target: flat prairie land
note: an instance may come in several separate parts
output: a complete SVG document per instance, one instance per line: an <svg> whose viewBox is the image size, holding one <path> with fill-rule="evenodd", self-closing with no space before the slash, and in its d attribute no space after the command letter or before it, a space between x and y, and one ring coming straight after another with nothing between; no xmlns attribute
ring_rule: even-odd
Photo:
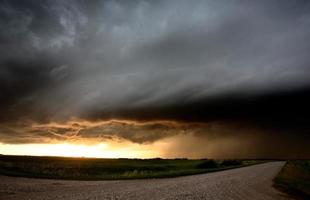
<svg viewBox="0 0 310 200"><path fill-rule="evenodd" d="M112 159L78 158L52 157L15 156L0 156L0 174L4 175L37 178L63 179L78 180L109 180L130 179L153 178L158 178L173 177L185 175L190 175L216 171L246 166L259 163L264 161L250 160L219 160L203 159L199 160L177 159Z"/></svg>
<svg viewBox="0 0 310 200"><path fill-rule="evenodd" d="M25 178L19 177L0 176L0 199L11 200L56 200L80 200L85 199L89 200L106 199L110 200L115 199L144 200L144 199L153 200L161 199L178 200L189 199L228 200L287 200L292 199L288 195L272 187L274 179L286 162L268 162L265 163L234 169L202 174L171 178L130 180L91 181L81 181Z"/></svg>

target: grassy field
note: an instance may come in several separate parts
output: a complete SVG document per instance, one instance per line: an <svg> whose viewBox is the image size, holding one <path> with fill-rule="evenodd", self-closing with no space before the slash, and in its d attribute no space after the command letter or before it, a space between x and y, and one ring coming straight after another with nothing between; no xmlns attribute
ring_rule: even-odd
<svg viewBox="0 0 310 200"><path fill-rule="evenodd" d="M106 159L84 158L47 157L15 156L0 156L0 174L12 176L17 176L43 178L64 179L89 180L105 180L128 179L151 178L155 178L174 177L178 176L196 174L221 170L250 165L258 163L263 161L245 160L209 160L205 159L199 160L175 159Z"/></svg>
<svg viewBox="0 0 310 200"><path fill-rule="evenodd" d="M310 199L310 161L308 160L297 160L293 161L288 161L284 167L281 170L277 176L274 180L275 184L276 187L281 189L286 192L297 196L303 197L306 199Z"/></svg>

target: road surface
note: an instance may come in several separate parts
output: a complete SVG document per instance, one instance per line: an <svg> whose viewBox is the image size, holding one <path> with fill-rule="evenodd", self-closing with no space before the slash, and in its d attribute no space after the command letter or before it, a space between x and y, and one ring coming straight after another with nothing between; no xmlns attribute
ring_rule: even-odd
<svg viewBox="0 0 310 200"><path fill-rule="evenodd" d="M144 199L148 200L157 199L191 199L230 200L287 200L291 198L272 187L272 180L284 164L284 162L271 162L267 163L218 172L196 175L174 178L156 179L134 180L110 181L73 181L51 180L24 178L19 178L0 176L0 199L11 200L60 200L64 199L69 200L98 200L105 199L109 200L124 199L130 199L135 200Z"/></svg>

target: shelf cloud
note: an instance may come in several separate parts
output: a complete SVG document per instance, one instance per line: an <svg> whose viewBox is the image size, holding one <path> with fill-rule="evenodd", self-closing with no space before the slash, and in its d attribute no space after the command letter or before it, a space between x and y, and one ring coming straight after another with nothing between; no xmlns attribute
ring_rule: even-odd
<svg viewBox="0 0 310 200"><path fill-rule="evenodd" d="M306 1L282 1L278 0L249 2L241 0L225 1L205 1L199 0L192 2L180 0L156 1L141 0L125 1L120 0L94 1L73 0L69 1L52 0L34 1L0 0L0 143L46 143L56 141L91 138L90 140L118 138L141 144L150 143L183 135L194 135L194 138L216 135L220 138L238 138L246 143L255 144L259 153L250 152L246 155L256 155L262 157L273 151L275 155L292 157L282 146L293 144L301 153L301 157L310 157L309 139L310 63L310 3ZM220 124L220 128L214 134L210 129L210 124ZM261 146L263 142L257 142L259 138L263 141L269 140L265 151ZM272 141L277 140L279 145L271 146ZM297 148L301 141L304 148Z"/></svg>

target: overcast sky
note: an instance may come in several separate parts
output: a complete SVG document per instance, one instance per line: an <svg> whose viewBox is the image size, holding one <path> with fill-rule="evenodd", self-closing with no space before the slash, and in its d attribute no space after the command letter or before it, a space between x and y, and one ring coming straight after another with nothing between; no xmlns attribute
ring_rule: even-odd
<svg viewBox="0 0 310 200"><path fill-rule="evenodd" d="M82 119L87 121L113 119L138 120L165 120L210 123L215 120L225 121L229 120L246 121L247 126L273 130L286 134L300 128L292 137L301 142L303 137L309 137L307 130L309 122L307 117L310 82L310 3L306 1L263 0L259 1L245 1L241 0L221 1L198 0L194 1L178 0L158 1L144 0L68 1L52 0L34 1L0 0L0 132L3 142L9 143L30 142L46 134L52 137L50 123L56 122L65 126L73 119ZM161 127L156 131L149 131L142 137L140 132L134 131L120 128L117 124L115 133L108 133L135 142L153 142L165 136L163 130L167 127ZM72 134L53 129L57 136ZM169 134L174 135L178 133L169 129ZM86 135L97 135L90 130ZM310 156L309 147L304 154ZM84 136L85 132L77 133Z"/></svg>

